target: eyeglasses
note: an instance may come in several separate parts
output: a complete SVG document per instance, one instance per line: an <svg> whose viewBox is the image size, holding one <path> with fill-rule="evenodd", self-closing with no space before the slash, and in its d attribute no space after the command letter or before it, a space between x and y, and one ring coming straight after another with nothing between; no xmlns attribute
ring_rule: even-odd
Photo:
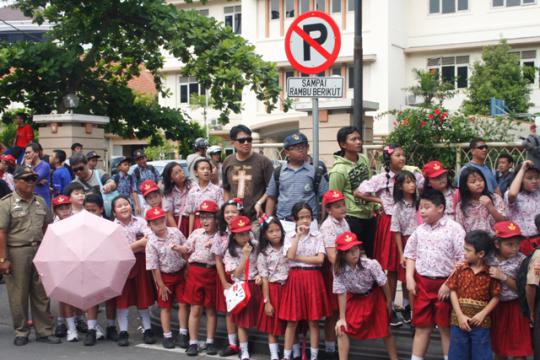
<svg viewBox="0 0 540 360"><path fill-rule="evenodd" d="M84 170L84 166L80 166L82 167L72 168L72 169L74 173L76 173Z"/></svg>
<svg viewBox="0 0 540 360"><path fill-rule="evenodd" d="M248 137L244 138L240 138L235 140L241 144L245 144L246 142L248 143L252 143L253 139L252 137Z"/></svg>
<svg viewBox="0 0 540 360"><path fill-rule="evenodd" d="M481 146L477 146L476 149L482 150L486 150L488 149L488 145L479 145Z"/></svg>

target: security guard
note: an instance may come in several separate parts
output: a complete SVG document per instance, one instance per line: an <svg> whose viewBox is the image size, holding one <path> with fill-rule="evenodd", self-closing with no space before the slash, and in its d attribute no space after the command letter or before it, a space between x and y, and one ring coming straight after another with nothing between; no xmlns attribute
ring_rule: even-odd
<svg viewBox="0 0 540 360"><path fill-rule="evenodd" d="M43 198L33 193L38 176L31 167L21 166L16 169L14 174L15 186L15 191L0 200L0 271L4 274L16 337L13 342L17 346L27 345L30 331L28 324L28 311L29 299L33 323L36 333L36 342L55 344L60 343L60 339L52 336L52 324L48 298L45 292L38 274L32 262L48 224L53 221L53 216L51 211L47 206Z"/></svg>

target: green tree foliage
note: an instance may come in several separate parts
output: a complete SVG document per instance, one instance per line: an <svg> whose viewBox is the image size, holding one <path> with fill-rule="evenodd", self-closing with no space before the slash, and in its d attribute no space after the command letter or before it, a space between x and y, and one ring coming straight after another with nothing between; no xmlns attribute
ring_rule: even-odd
<svg viewBox="0 0 540 360"><path fill-rule="evenodd" d="M432 107L433 105L442 106L443 101L452 97L456 94L453 90L453 84L441 81L437 75L429 71L418 69L413 70L418 84L405 89L413 95L423 97L423 103L419 106L426 108Z"/></svg>
<svg viewBox="0 0 540 360"><path fill-rule="evenodd" d="M221 111L220 122L227 123L230 112L241 112L242 91L246 86L256 93L257 99L264 102L269 112L276 107L280 91L277 71L274 65L264 61L254 51L254 47L213 18L200 16L197 12L180 10L161 0L19 0L16 5L39 25L46 21L53 25L44 43L22 42L12 44L0 43L0 108L4 109L12 102L19 102L35 113L65 112L62 99L68 93L76 93L81 100L77 112L110 116L111 122L107 130L124 137L151 138L153 145L160 143L161 139L158 129L162 129L167 139L182 140L196 132L186 115L178 110L160 106L157 102L139 97L128 87L128 81L139 74L144 67L153 74L158 91L166 95L159 72L164 63L162 49L168 52L185 64L183 75L196 77L203 88L210 89L214 108Z"/></svg>
<svg viewBox="0 0 540 360"><path fill-rule="evenodd" d="M499 45L484 47L482 54L482 62L476 62L473 66L471 77L469 79L468 98L463 105L463 110L466 115L490 115L490 101L492 97L505 100L506 105L513 113L525 113L532 104L530 102L530 94L531 92L530 79L534 79L535 69L531 67L522 67L517 56L511 53L511 47L503 40Z"/></svg>

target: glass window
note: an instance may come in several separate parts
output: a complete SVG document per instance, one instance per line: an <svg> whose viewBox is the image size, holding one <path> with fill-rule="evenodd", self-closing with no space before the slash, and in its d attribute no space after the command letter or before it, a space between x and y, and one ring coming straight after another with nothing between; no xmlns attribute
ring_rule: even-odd
<svg viewBox="0 0 540 360"><path fill-rule="evenodd" d="M279 0L270 0L270 10L271 14L270 18L271 20L275 20L280 18Z"/></svg>
<svg viewBox="0 0 540 360"><path fill-rule="evenodd" d="M454 56L434 58L427 59L427 64L429 72L442 81L452 84L454 88L467 88L468 84L468 73L469 55L464 55L462 56Z"/></svg>
<svg viewBox="0 0 540 360"><path fill-rule="evenodd" d="M468 0L458 0L458 11L468 10Z"/></svg>
<svg viewBox="0 0 540 360"><path fill-rule="evenodd" d="M440 11L440 0L430 0L429 7L429 12L433 14L434 13L439 13Z"/></svg>
<svg viewBox="0 0 540 360"><path fill-rule="evenodd" d="M454 13L458 11L464 11L468 10L468 0L429 0L429 14L435 14L440 13L445 14Z"/></svg>
<svg viewBox="0 0 540 360"><path fill-rule="evenodd" d="M287 79L291 77L294 77L294 71L286 71L285 74L285 79Z"/></svg>
<svg viewBox="0 0 540 360"><path fill-rule="evenodd" d="M180 89L180 104L190 104L190 97L195 94L196 95L205 95L206 91L199 85L195 78L191 77L179 77Z"/></svg>
<svg viewBox="0 0 540 360"><path fill-rule="evenodd" d="M332 5L332 13L340 13L341 11L341 0L332 0L331 7Z"/></svg>
<svg viewBox="0 0 540 360"><path fill-rule="evenodd" d="M341 66L335 66L333 67L332 67L331 71L331 75L336 75L341 76Z"/></svg>
<svg viewBox="0 0 540 360"><path fill-rule="evenodd" d="M521 4L521 0L507 0L506 6L509 7L516 6L520 6Z"/></svg>
<svg viewBox="0 0 540 360"><path fill-rule="evenodd" d="M241 6L228 6L224 8L225 18L225 25L231 27L236 34L240 34L241 32Z"/></svg>
<svg viewBox="0 0 540 360"><path fill-rule="evenodd" d="M510 7L514 7L524 5L536 4L536 0L493 0L492 2L492 6L495 7L505 7L503 6Z"/></svg>
<svg viewBox="0 0 540 360"><path fill-rule="evenodd" d="M326 1L324 0L315 0L315 10L323 11L323 12L325 11L325 7Z"/></svg>
<svg viewBox="0 0 540 360"><path fill-rule="evenodd" d="M442 0L442 13L454 13L456 10L455 4L456 6L455 0Z"/></svg>
<svg viewBox="0 0 540 360"><path fill-rule="evenodd" d="M503 6L504 6L504 0L493 0L492 6L493 5L494 7Z"/></svg>
<svg viewBox="0 0 540 360"><path fill-rule="evenodd" d="M355 67L352 66L348 67L348 87L349 89L353 89L354 87L354 68Z"/></svg>
<svg viewBox="0 0 540 360"><path fill-rule="evenodd" d="M457 68L457 88L467 88L468 84L468 67L466 66L460 66L458 67Z"/></svg>
<svg viewBox="0 0 540 360"><path fill-rule="evenodd" d="M293 18L295 15L295 11L294 6L295 1L293 0L285 0L285 14L287 18Z"/></svg>
<svg viewBox="0 0 540 360"><path fill-rule="evenodd" d="M208 16L209 14L209 9L201 9L199 10L198 11L199 15L204 16Z"/></svg>
<svg viewBox="0 0 540 360"><path fill-rule="evenodd" d="M300 0L299 3L299 7L300 7L299 11L301 14L306 12L310 10L310 0Z"/></svg>
<svg viewBox="0 0 540 360"><path fill-rule="evenodd" d="M348 0L347 4L348 4L347 6L347 10L350 11L355 11L356 5L356 1L358 0Z"/></svg>

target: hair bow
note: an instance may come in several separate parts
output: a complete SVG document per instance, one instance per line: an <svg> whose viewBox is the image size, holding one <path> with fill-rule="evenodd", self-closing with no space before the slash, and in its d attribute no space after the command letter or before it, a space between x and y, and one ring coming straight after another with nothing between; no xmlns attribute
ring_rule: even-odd
<svg viewBox="0 0 540 360"><path fill-rule="evenodd" d="M233 198L227 201L228 206L229 205L236 205L236 206L238 210L242 210L243 208L243 199L239 198Z"/></svg>
<svg viewBox="0 0 540 360"><path fill-rule="evenodd" d="M261 226L267 225L273 220L273 216L268 216L267 214L263 214L258 220L258 224Z"/></svg>
<svg viewBox="0 0 540 360"><path fill-rule="evenodd" d="M388 145L384 147L383 150L385 152L389 154L390 156L394 151L395 149L392 147Z"/></svg>

